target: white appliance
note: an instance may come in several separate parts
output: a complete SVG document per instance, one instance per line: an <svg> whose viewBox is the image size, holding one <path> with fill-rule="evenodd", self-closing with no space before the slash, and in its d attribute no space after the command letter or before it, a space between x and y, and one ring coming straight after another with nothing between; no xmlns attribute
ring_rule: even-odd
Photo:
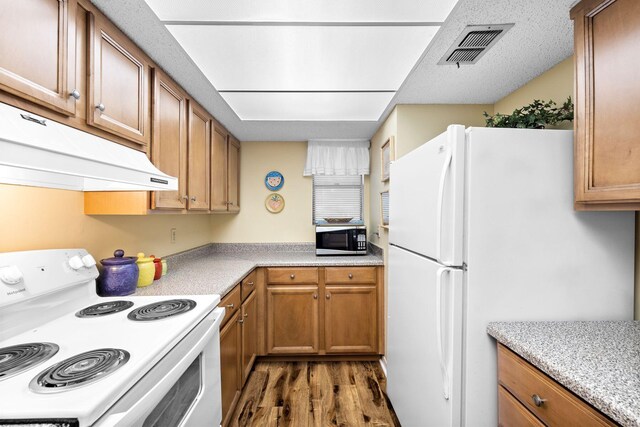
<svg viewBox="0 0 640 427"><path fill-rule="evenodd" d="M497 426L496 343L485 332L489 321L633 319L634 247L634 214L629 212L577 212L573 210L573 135L572 131L474 128L453 125L444 133L391 164L390 193L390 229L387 348L388 394L403 427Z"/></svg>
<svg viewBox="0 0 640 427"><path fill-rule="evenodd" d="M0 425L11 420L11 425L50 426L209 426L221 424L221 412L219 328L225 310L216 308L221 298L216 295L161 297L98 297L95 291L97 272L93 258L83 249L71 249L0 253L0 397Z"/></svg>
<svg viewBox="0 0 640 427"><path fill-rule="evenodd" d="M84 191L174 191L178 189L178 180L161 172L152 164L144 153L19 109L0 102L0 183Z"/></svg>

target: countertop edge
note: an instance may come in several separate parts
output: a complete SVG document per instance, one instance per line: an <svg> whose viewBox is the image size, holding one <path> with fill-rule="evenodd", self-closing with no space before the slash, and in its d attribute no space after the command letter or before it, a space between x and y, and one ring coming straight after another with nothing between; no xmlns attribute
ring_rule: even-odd
<svg viewBox="0 0 640 427"><path fill-rule="evenodd" d="M553 365L547 362L529 350L523 345L511 339L502 333L497 327L498 322L490 322L487 327L487 333L494 338L500 343L540 370L576 396L615 422L619 423L624 426L637 426L638 422L633 415L613 406L614 403L601 396L590 393L585 385L577 385L575 380L569 376L564 374Z"/></svg>

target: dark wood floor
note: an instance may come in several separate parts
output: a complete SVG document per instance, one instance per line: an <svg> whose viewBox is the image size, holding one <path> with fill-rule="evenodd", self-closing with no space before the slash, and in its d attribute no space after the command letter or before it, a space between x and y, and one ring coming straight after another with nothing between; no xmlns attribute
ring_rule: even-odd
<svg viewBox="0 0 640 427"><path fill-rule="evenodd" d="M257 362L248 380L231 421L230 426L291 426L295 427L314 426L342 426L346 427L365 426L400 426L398 421L383 392L386 386L386 381L378 362Z"/></svg>

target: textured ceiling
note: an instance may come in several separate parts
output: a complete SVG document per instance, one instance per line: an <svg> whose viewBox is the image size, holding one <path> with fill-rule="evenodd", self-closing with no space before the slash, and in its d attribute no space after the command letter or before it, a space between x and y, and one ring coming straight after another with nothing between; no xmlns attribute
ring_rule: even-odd
<svg viewBox="0 0 640 427"><path fill-rule="evenodd" d="M569 10L575 0L493 0L489 2L478 0L460 0L378 121L325 121L319 122L241 121L143 0L90 0L102 11L154 60L236 136L242 141L303 140L314 138L370 138L396 104L471 103L493 103L572 54L573 38ZM449 65L435 65L466 25L514 23L514 27L474 65L457 67ZM380 58L380 66L384 66L384 58Z"/></svg>

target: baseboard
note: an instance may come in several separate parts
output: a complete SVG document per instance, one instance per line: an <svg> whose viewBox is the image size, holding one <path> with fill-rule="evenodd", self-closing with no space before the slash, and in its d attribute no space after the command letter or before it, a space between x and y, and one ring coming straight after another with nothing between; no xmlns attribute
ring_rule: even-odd
<svg viewBox="0 0 640 427"><path fill-rule="evenodd" d="M381 368L382 369L385 376L386 378L387 376L387 364L386 357L384 356L382 356L379 361Z"/></svg>

